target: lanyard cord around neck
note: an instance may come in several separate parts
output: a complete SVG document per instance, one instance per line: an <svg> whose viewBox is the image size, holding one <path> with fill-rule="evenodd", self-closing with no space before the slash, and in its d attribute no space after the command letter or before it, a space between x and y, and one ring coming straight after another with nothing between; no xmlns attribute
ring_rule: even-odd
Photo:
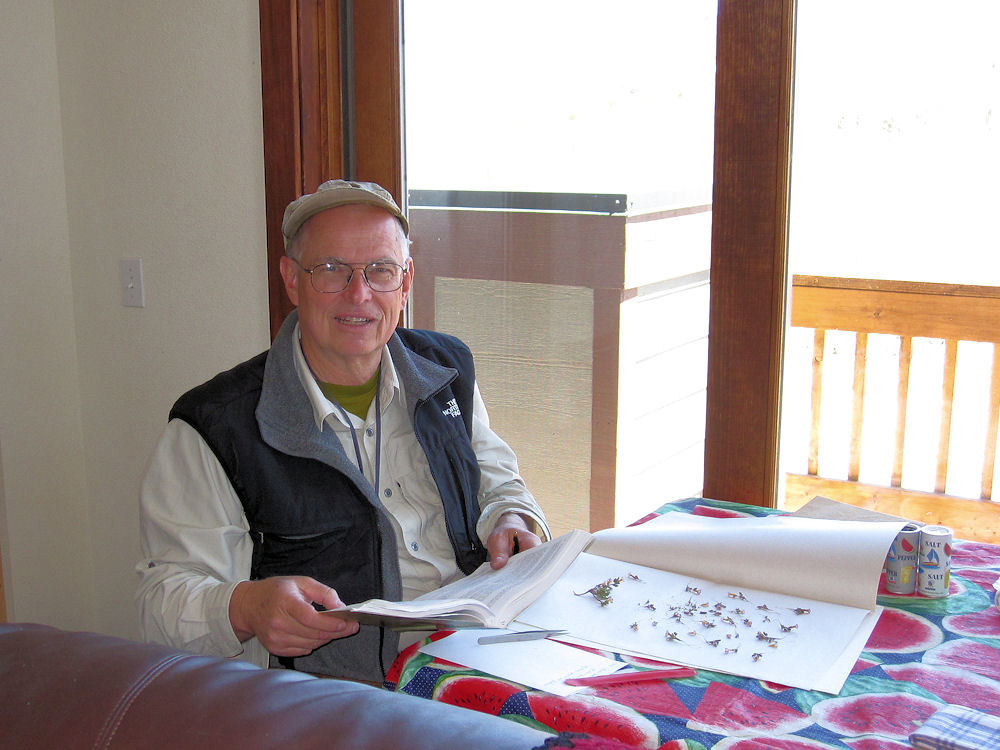
<svg viewBox="0 0 1000 750"><path fill-rule="evenodd" d="M376 444L374 466L374 487L377 496L379 489L380 467L381 427L380 388L381 378L379 370L379 376L376 386L375 402ZM350 431L356 458L359 470L364 474L362 456L356 431L348 414L342 405L335 399L330 402L339 410Z"/></svg>
<svg viewBox="0 0 1000 750"><path fill-rule="evenodd" d="M381 381L381 367L378 368L377 375L376 390L375 394L376 446L374 466L374 488L377 496L379 491L380 471L381 425L380 391ZM350 417L345 408L334 398L329 400L340 412L351 433L358 469L364 477L363 461L358 438ZM303 360L315 380L319 383L319 379L302 351Z"/></svg>

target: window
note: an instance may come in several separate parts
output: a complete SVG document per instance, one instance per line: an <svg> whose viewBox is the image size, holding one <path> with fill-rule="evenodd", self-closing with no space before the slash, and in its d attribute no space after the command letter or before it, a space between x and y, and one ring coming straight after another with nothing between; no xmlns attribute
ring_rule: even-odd
<svg viewBox="0 0 1000 750"><path fill-rule="evenodd" d="M664 501L701 494L707 357L716 22L716 2L664 3L659 0L544 2L517 0L499 5L440 0L404 4L406 174L416 269L412 303L413 325L454 333L470 344L477 358L477 375L496 429L516 450L524 475L558 531L629 523Z"/></svg>

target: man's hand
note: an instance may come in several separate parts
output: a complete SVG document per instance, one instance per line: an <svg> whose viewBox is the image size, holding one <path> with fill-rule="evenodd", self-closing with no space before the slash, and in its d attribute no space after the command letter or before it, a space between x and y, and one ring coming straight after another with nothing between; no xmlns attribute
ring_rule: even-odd
<svg viewBox="0 0 1000 750"><path fill-rule="evenodd" d="M328 609L344 606L335 590L309 577L299 576L281 576L239 583L233 592L229 605L229 617L235 633L242 643L255 635L269 652L277 656L303 656L333 639L349 636L357 632L360 625L318 612L313 606L314 602Z"/></svg>
<svg viewBox="0 0 1000 750"><path fill-rule="evenodd" d="M513 511L501 515L487 540L487 548L490 559L491 568L495 570L503 567L511 555L538 545L542 543L541 539L529 530L526 520L520 515Z"/></svg>

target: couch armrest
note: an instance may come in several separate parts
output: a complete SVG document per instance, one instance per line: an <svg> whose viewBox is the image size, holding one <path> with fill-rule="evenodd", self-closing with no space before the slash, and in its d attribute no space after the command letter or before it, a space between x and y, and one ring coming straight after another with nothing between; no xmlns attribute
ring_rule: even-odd
<svg viewBox="0 0 1000 750"><path fill-rule="evenodd" d="M454 748L497 748L526 749L542 746L551 735L488 715L351 682L317 678L293 671L260 669L241 661L201 656L155 644L144 644L93 633L65 631L34 624L0 624L0 747L61 748L177 749L278 748L282 750L388 748L439 750Z"/></svg>

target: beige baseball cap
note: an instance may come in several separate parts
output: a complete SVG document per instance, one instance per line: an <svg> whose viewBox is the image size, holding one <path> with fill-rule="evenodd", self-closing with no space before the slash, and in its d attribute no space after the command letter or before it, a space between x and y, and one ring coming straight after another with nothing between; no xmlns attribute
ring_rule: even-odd
<svg viewBox="0 0 1000 750"><path fill-rule="evenodd" d="M368 204L382 208L400 220L407 237L409 232L409 223L389 192L376 183L334 179L322 183L315 192L303 195L288 205L284 213L282 231L286 249L298 231L307 220L319 212L339 206L353 204Z"/></svg>

